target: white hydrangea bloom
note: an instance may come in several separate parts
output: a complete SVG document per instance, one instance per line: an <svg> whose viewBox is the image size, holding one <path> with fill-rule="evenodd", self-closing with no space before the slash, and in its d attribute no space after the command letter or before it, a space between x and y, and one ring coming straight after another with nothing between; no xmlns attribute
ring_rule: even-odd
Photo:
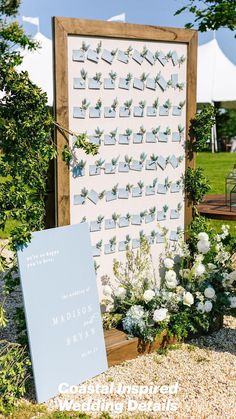
<svg viewBox="0 0 236 419"><path fill-rule="evenodd" d="M112 294L112 289L109 285L105 285L103 288L103 293L106 297L110 297Z"/></svg>
<svg viewBox="0 0 236 419"><path fill-rule="evenodd" d="M189 292L185 292L183 296L183 304L189 306L190 308L191 304L192 306L194 302L194 298L193 295Z"/></svg>
<svg viewBox="0 0 236 419"><path fill-rule="evenodd" d="M205 266L201 263L197 264L194 268L194 272L196 277L197 276L198 277L203 275L204 274L206 269L205 270Z"/></svg>
<svg viewBox="0 0 236 419"><path fill-rule="evenodd" d="M197 248L200 253L204 254L208 253L208 252L210 249L210 242L206 241L199 241L197 244Z"/></svg>
<svg viewBox="0 0 236 419"><path fill-rule="evenodd" d="M155 292L153 290L149 289L150 290L146 290L143 295L143 298L145 302L149 302L150 301L154 298L155 294Z"/></svg>
<svg viewBox="0 0 236 419"><path fill-rule="evenodd" d="M114 294L117 298L124 299L126 296L126 289L123 287L119 286L115 289Z"/></svg>
<svg viewBox="0 0 236 419"><path fill-rule="evenodd" d="M204 292L204 294L206 298L211 299L215 297L215 291L213 287L207 287Z"/></svg>
<svg viewBox="0 0 236 419"><path fill-rule="evenodd" d="M230 296L229 299L231 309L232 308L236 308L236 296Z"/></svg>
<svg viewBox="0 0 236 419"><path fill-rule="evenodd" d="M205 311L205 306L203 302L199 302L196 307L199 312L204 313Z"/></svg>
<svg viewBox="0 0 236 419"><path fill-rule="evenodd" d="M211 301L207 300L206 302L205 300L204 307L205 312L209 313L212 309L213 307L213 305Z"/></svg>
<svg viewBox="0 0 236 419"><path fill-rule="evenodd" d="M207 233L203 232L200 232L197 237L198 237L198 240L201 241L209 241L209 237Z"/></svg>
<svg viewBox="0 0 236 419"><path fill-rule="evenodd" d="M168 310L165 308L159 308L161 309L156 309L154 312L153 316L153 320L156 322L160 322L165 320L168 319Z"/></svg>

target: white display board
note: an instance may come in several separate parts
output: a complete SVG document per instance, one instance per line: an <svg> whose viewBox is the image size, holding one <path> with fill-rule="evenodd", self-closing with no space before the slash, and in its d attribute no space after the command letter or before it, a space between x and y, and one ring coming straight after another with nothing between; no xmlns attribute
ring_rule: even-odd
<svg viewBox="0 0 236 419"><path fill-rule="evenodd" d="M112 276L113 259L123 260L127 242L134 249L139 247L140 235L145 234L150 241L155 269L158 275L158 257L163 248L163 228L168 229L167 238L174 242L177 238L177 233L184 230L184 208L183 177L185 169L186 114L187 59L187 45L183 43L150 41L81 36L68 36L68 92L69 130L78 133L86 132L91 142L100 144L98 156L87 155L81 151L77 152L70 168L70 220L72 224L85 221L89 222L94 257L98 266L98 279L105 275ZM114 110L113 104L117 105Z"/></svg>

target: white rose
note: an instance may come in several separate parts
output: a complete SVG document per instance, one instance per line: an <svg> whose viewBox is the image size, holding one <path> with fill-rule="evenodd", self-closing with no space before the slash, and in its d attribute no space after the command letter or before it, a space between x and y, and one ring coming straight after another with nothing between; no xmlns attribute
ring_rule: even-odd
<svg viewBox="0 0 236 419"><path fill-rule="evenodd" d="M205 272L205 266L201 263L200 263L196 266L195 270L195 274L196 276L200 276L204 274Z"/></svg>
<svg viewBox="0 0 236 419"><path fill-rule="evenodd" d="M189 307L194 303L194 299L193 295L189 292L185 292L183 296L183 304L189 306Z"/></svg>
<svg viewBox="0 0 236 419"><path fill-rule="evenodd" d="M103 293L106 297L110 297L112 294L112 289L109 285L105 285L103 289Z"/></svg>
<svg viewBox="0 0 236 419"><path fill-rule="evenodd" d="M150 290L146 290L143 295L143 298L145 302L149 302L150 301L154 298L155 294L155 292L153 290L149 289Z"/></svg>
<svg viewBox="0 0 236 419"><path fill-rule="evenodd" d="M207 233L203 232L200 232L197 237L198 237L198 240L201 241L209 241L209 237Z"/></svg>
<svg viewBox="0 0 236 419"><path fill-rule="evenodd" d="M198 306L196 307L199 312L204 313L205 309L205 307L204 303L200 302L196 305Z"/></svg>
<svg viewBox="0 0 236 419"><path fill-rule="evenodd" d="M172 289L176 288L176 287L178 283L177 279L172 279L174 280L170 280L166 281L166 284L167 288Z"/></svg>
<svg viewBox="0 0 236 419"><path fill-rule="evenodd" d="M197 248L200 253L205 254L210 250L210 243L207 241L199 241L197 244Z"/></svg>
<svg viewBox="0 0 236 419"><path fill-rule="evenodd" d="M174 270L170 270L166 272L165 275L165 280L168 281L172 281L176 279L176 274Z"/></svg>
<svg viewBox="0 0 236 419"><path fill-rule="evenodd" d="M114 294L117 298L124 299L126 296L126 289L120 286L119 286L115 289Z"/></svg>
<svg viewBox="0 0 236 419"><path fill-rule="evenodd" d="M213 287L207 287L204 292L204 294L206 298L211 299L215 297L215 291Z"/></svg>
<svg viewBox="0 0 236 419"><path fill-rule="evenodd" d="M213 306L211 301L207 300L206 302L205 300L204 307L205 312L207 312L207 313L211 311Z"/></svg>
<svg viewBox="0 0 236 419"><path fill-rule="evenodd" d="M176 274L174 270L170 270L166 272L165 275L166 286L171 289L175 288L176 287L178 282L177 283Z"/></svg>
<svg viewBox="0 0 236 419"><path fill-rule="evenodd" d="M174 263L173 259L169 258L165 258L163 263L164 263L165 268L170 269L172 269L174 265Z"/></svg>
<svg viewBox="0 0 236 419"><path fill-rule="evenodd" d="M155 310L153 316L153 320L156 322L160 322L166 320L168 317L167 312L168 314L168 310L166 308L163 308Z"/></svg>
<svg viewBox="0 0 236 419"><path fill-rule="evenodd" d="M236 308L236 296L230 296L229 299L231 309L232 308Z"/></svg>

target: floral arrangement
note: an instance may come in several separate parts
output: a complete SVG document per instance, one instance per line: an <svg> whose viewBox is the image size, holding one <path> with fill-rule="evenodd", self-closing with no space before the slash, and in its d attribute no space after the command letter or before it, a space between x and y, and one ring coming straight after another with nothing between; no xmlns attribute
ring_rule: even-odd
<svg viewBox="0 0 236 419"><path fill-rule="evenodd" d="M197 334L211 331L212 325L224 314L236 312L236 270L233 270L230 246L230 236L228 226L222 226L221 234L208 234L204 232L197 233L195 239L184 242L183 237L174 245L166 241L165 249L160 258L160 273L161 279L157 280L153 268L149 245L146 237L142 238L140 250L135 253L127 247L125 263L115 261L113 267L116 283L111 284L108 279L104 284L103 292L105 296L104 304L106 308L104 315L104 326L122 328L130 337L138 337L144 342L152 342L165 330L167 336L182 339Z"/></svg>

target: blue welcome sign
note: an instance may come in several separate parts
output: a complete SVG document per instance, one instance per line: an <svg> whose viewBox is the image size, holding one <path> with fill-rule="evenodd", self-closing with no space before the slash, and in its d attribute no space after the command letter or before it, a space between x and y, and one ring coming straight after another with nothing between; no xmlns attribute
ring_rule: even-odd
<svg viewBox="0 0 236 419"><path fill-rule="evenodd" d="M65 382L70 385L79 384L86 380L103 372L107 369L107 362L99 303L93 260L88 227L86 223L62 227L33 233L32 240L28 245L18 250L18 258L31 354L35 383L37 400L40 404L57 394L59 384Z"/></svg>

